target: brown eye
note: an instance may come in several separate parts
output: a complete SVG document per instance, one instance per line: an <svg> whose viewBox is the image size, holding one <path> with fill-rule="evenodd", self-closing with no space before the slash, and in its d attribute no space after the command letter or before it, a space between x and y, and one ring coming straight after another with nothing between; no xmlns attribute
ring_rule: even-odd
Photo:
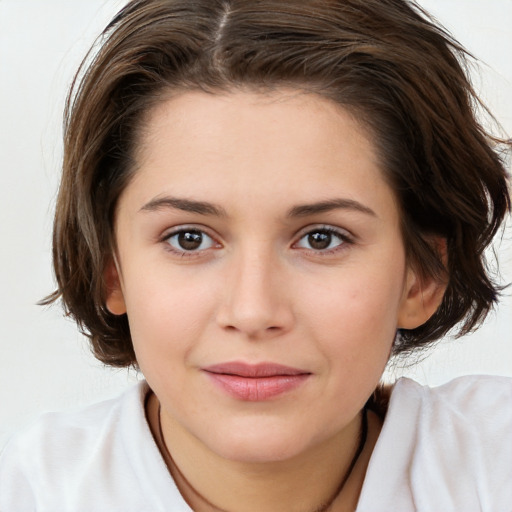
<svg viewBox="0 0 512 512"><path fill-rule="evenodd" d="M315 232L311 233L307 236L309 245L312 249L321 250L326 249L331 245L332 236L330 233L322 232Z"/></svg>
<svg viewBox="0 0 512 512"><path fill-rule="evenodd" d="M194 250L198 249L201 245L203 237L200 232L182 232L177 235L177 241L180 247L185 250Z"/></svg>
<svg viewBox="0 0 512 512"><path fill-rule="evenodd" d="M183 229L176 232L167 238L167 243L175 250L179 252L189 252L203 250L213 247L214 242L210 236L200 230L190 229Z"/></svg>
<svg viewBox="0 0 512 512"><path fill-rule="evenodd" d="M304 234L294 246L297 247L314 251L320 251L335 250L346 244L351 242L350 236L334 228L320 228L318 229L314 229Z"/></svg>

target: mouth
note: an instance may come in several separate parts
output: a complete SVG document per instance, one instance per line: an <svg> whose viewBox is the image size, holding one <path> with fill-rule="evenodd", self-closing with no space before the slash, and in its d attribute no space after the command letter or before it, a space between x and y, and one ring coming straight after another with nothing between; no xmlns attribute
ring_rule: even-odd
<svg viewBox="0 0 512 512"><path fill-rule="evenodd" d="M217 387L230 396L239 400L252 402L265 401L282 395L295 389L305 382L311 376L311 372L300 369L273 363L250 364L239 362L231 362L213 365L201 369Z"/></svg>

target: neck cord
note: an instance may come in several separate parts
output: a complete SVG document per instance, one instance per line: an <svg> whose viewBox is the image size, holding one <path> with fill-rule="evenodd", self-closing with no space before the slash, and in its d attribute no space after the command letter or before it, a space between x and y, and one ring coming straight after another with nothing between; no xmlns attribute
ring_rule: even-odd
<svg viewBox="0 0 512 512"><path fill-rule="evenodd" d="M358 439L358 446L344 475L339 485L331 498L313 512L327 512L343 489L353 470L363 450L366 443L368 432L368 421L366 407L361 411L361 424ZM228 512L214 506L193 487L188 481L175 463L168 449L163 435L161 417L161 404L158 400L158 433L160 444L163 448L165 456L174 470L186 484L194 494L214 510L221 512Z"/></svg>
<svg viewBox="0 0 512 512"><path fill-rule="evenodd" d="M350 476L363 450L366 443L368 432L368 422L366 405L361 412L361 425L359 433L359 440L357 449L351 461L349 466L342 479L338 487L331 498L324 504L313 512L327 512L341 492Z"/></svg>

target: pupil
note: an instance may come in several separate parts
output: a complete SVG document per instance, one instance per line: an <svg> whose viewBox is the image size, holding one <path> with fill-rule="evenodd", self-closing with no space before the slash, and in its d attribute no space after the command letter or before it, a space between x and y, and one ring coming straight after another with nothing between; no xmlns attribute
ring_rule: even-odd
<svg viewBox="0 0 512 512"><path fill-rule="evenodd" d="M328 248L331 242L331 234L324 232L316 232L308 235L308 241L311 247L319 250Z"/></svg>
<svg viewBox="0 0 512 512"><path fill-rule="evenodd" d="M178 242L181 248L185 250L194 250L200 247L203 237L201 233L197 231L189 231L187 232L182 232L178 234Z"/></svg>

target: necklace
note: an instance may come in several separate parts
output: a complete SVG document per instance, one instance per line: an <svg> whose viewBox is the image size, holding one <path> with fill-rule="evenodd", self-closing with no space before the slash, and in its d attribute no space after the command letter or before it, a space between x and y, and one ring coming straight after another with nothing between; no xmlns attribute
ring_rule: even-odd
<svg viewBox="0 0 512 512"><path fill-rule="evenodd" d="M350 476L363 450L366 443L368 432L368 422L366 406L361 410L361 424L358 439L358 446L345 473L333 495L329 500L318 508L313 512L327 512L337 497L341 492ZM224 510L217 508L198 492L194 488L188 481L175 463L168 449L163 435L161 419L161 404L158 400L158 412L157 410L159 444L161 445L164 451L164 457L172 468L196 497L205 502L211 509L220 512L228 512Z"/></svg>
<svg viewBox="0 0 512 512"><path fill-rule="evenodd" d="M361 424L359 434L359 440L358 445L350 464L334 494L327 502L313 512L327 512L337 497L341 492L350 476L363 450L366 443L368 432L368 422L366 406L361 410Z"/></svg>

